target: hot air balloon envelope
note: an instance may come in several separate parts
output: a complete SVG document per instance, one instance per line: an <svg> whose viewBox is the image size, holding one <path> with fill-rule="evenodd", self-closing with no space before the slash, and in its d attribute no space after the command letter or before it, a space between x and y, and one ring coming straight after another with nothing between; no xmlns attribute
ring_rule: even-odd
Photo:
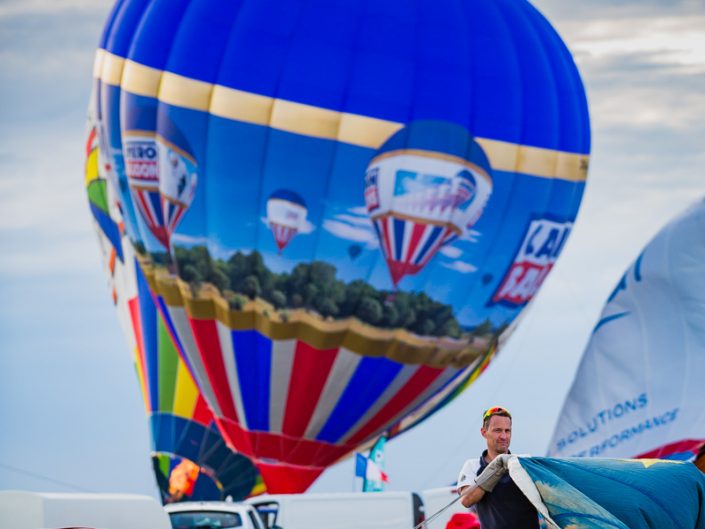
<svg viewBox="0 0 705 529"><path fill-rule="evenodd" d="M141 266L194 379L227 442L256 462L271 492L304 491L325 468L383 433L398 434L442 407L485 369L501 343L554 264L572 227L585 184L590 143L587 107L581 80L568 50L548 22L525 0L376 1L308 2L301 0L189 1L123 0L109 20L96 59L97 106L124 202L125 228L139 254ZM157 159L158 186L169 247L160 242L129 189L125 160L131 137L149 137L177 153L183 164ZM365 249L356 257L348 251L352 244ZM182 209L169 214L166 204L182 204Z"/></svg>
<svg viewBox="0 0 705 529"><path fill-rule="evenodd" d="M173 332L173 324L160 313L155 298L135 257L135 252L124 230L119 208L108 203L117 195L112 182L106 179L104 172L107 168L96 163L97 155L95 115L90 114L87 156L87 192L92 212L99 206L100 216L94 214L96 231L102 251L114 303L128 343L134 355L135 364L150 425L153 470L164 502L187 500L221 500L229 496L237 500L264 491L259 474L251 461L229 448L216 428L212 413L198 389Z"/></svg>

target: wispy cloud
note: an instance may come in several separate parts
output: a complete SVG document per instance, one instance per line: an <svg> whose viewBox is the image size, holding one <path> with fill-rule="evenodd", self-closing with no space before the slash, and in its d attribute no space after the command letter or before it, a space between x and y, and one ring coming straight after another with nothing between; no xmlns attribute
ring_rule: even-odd
<svg viewBox="0 0 705 529"><path fill-rule="evenodd" d="M702 178L697 169L705 164L705 90L705 16L701 1L627 1L597 0L586 3L565 2L558 0L538 0L538 6L550 19L573 53L585 83L590 109L593 143L588 188L576 227L580 230L585 218L594 218L599 212L613 224L616 218L625 223L624 230L615 231L599 222L605 231L601 231L593 224L591 231L614 242L616 256L625 254L623 237L638 223L644 225L644 219L630 212L664 208L663 204L679 205L703 193Z"/></svg>
<svg viewBox="0 0 705 529"><path fill-rule="evenodd" d="M335 216L336 220L348 223L352 225L367 229L369 230L372 227L371 222L366 212L363 214L352 215L348 214L342 214ZM352 208L350 211L353 212Z"/></svg>
<svg viewBox="0 0 705 529"><path fill-rule="evenodd" d="M89 255L98 255L91 224L91 218L83 181L83 161L80 153L80 125L67 136L53 135L50 127L46 130L26 130L22 128L0 132L2 166L0 176L0 270L1 274L58 273L83 269Z"/></svg>
<svg viewBox="0 0 705 529"><path fill-rule="evenodd" d="M478 270L477 267L471 264L460 261L452 261L450 262L445 262L441 263L442 266L449 269L465 274L472 273Z"/></svg>
<svg viewBox="0 0 705 529"><path fill-rule="evenodd" d="M98 269L100 261L83 182L84 161L82 150L86 109L91 83L92 51L98 41L102 25L112 2L108 0L61 1L7 0L0 3L0 81L2 88L2 126L0 130L0 273L1 279L69 274Z"/></svg>
<svg viewBox="0 0 705 529"><path fill-rule="evenodd" d="M174 233L171 238L171 243L174 244L187 246L208 245L210 241L208 237L204 236L190 236L178 233Z"/></svg>
<svg viewBox="0 0 705 529"><path fill-rule="evenodd" d="M364 207L349 208L343 213L338 214L331 218L324 221L323 228L337 237L356 242L366 243L367 248L376 248L379 244L376 234L373 229L372 224Z"/></svg>
<svg viewBox="0 0 705 529"><path fill-rule="evenodd" d="M467 241L473 243L477 242L480 236L481 236L481 232L480 232L476 230L469 229L469 230L464 231L460 239L461 240Z"/></svg>
<svg viewBox="0 0 705 529"><path fill-rule="evenodd" d="M357 206L359 207L354 207L349 209L349 212L354 215L359 217L360 216L367 216L368 214L367 208L364 206Z"/></svg>
<svg viewBox="0 0 705 529"><path fill-rule="evenodd" d="M456 259L462 255L462 251L458 248L453 246L444 246L439 249L439 253L440 253L447 257L451 259Z"/></svg>
<svg viewBox="0 0 705 529"><path fill-rule="evenodd" d="M572 46L575 53L582 54L592 60L598 60L618 56L628 56L636 54L642 57L645 63L660 66L670 65L680 67L684 73L702 73L705 69L705 15L685 18L677 17L642 18L630 20L628 24L623 21L609 20L597 20L584 25Z"/></svg>
<svg viewBox="0 0 705 529"><path fill-rule="evenodd" d="M328 219L324 221L323 228L337 237L357 242L366 243L368 248L373 248L378 246L378 242L375 235L371 230L334 219Z"/></svg>
<svg viewBox="0 0 705 529"><path fill-rule="evenodd" d="M535 0L534 3L551 21L558 28L560 33L565 36L567 32L566 23L577 22L589 23L595 20L610 20L621 21L627 26L634 18L655 18L668 17L677 14L685 17L702 14L702 0L592 0L588 2L574 2L562 0Z"/></svg>
<svg viewBox="0 0 705 529"><path fill-rule="evenodd" d="M78 117L86 108L91 81L93 53L97 45L112 2L107 0L88 1L64 0L58 1L11 0L0 2L0 54L3 107L3 121L7 124L19 124L38 119L44 128L59 116L72 115Z"/></svg>
<svg viewBox="0 0 705 529"><path fill-rule="evenodd" d="M623 127L632 130L645 127L668 129L684 134L702 130L702 116L705 112L705 91L692 89L705 84L705 17L701 2L617 2L610 5L588 3L589 9L569 6L583 15L565 14L566 19L556 21L556 25L573 53L582 72L588 93L594 125L608 127Z"/></svg>
<svg viewBox="0 0 705 529"><path fill-rule="evenodd" d="M113 2L106 0L63 0L59 1L53 0L4 0L0 6L0 17L12 17L43 14L58 14L76 11L88 12L105 13L109 7Z"/></svg>

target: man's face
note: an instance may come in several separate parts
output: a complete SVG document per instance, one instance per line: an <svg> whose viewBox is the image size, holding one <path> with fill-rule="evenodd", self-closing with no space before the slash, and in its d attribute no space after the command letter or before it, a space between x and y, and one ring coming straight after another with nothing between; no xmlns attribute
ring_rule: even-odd
<svg viewBox="0 0 705 529"><path fill-rule="evenodd" d="M497 416L492 416L489 421L487 428L481 428L481 434L486 440L489 453L500 454L508 453L511 438L512 422L509 417Z"/></svg>

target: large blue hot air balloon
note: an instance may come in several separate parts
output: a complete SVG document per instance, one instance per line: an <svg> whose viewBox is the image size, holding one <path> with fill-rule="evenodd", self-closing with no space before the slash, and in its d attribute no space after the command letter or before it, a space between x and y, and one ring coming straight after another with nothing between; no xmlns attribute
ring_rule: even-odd
<svg viewBox="0 0 705 529"><path fill-rule="evenodd" d="M158 302L163 305L197 382L228 442L256 462L271 492L304 490L324 468L384 432L401 432L438 409L487 366L502 335L536 293L560 253L571 230L585 185L590 141L588 113L583 86L570 53L545 18L525 0L376 1L238 0L119 0L109 20L96 57L97 112L120 187L126 226ZM362 249L353 260L348 251L353 244Z"/></svg>

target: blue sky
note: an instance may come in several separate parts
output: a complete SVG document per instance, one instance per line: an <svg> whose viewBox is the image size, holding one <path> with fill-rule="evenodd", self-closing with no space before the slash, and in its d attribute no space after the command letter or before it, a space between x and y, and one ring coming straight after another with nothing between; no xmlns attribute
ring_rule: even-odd
<svg viewBox="0 0 705 529"><path fill-rule="evenodd" d="M92 55L111 2L84 0L4 0L0 8L0 264L0 489L116 491L156 494L150 465L148 433L134 370L110 300L82 183L85 114L91 83ZM609 292L642 247L668 220L705 193L705 92L705 9L700 1L578 1L544 0L534 4L552 21L576 56L587 90L592 115L593 147L588 183L574 231L555 269L509 342L485 375L461 397L419 428L387 445L387 462L391 489L424 489L453 482L464 459L477 455L483 446L478 431L481 410L496 403L508 407L515 415L514 451L544 454L585 343ZM347 491L354 485L352 463L348 461L326 472L312 488L317 491Z"/></svg>

